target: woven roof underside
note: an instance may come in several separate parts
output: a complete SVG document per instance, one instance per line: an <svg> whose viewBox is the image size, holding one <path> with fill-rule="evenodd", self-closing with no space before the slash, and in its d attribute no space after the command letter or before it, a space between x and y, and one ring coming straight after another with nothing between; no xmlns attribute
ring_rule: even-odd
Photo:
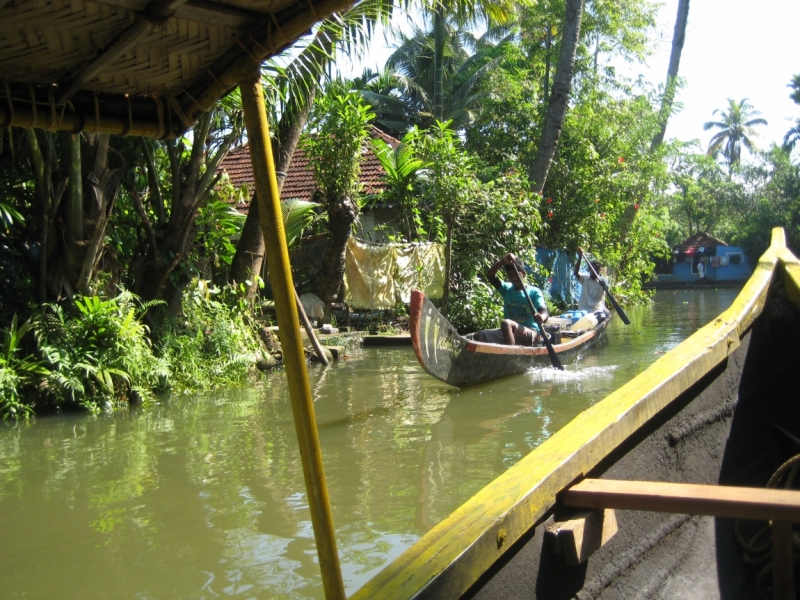
<svg viewBox="0 0 800 600"><path fill-rule="evenodd" d="M81 0L0 0L0 96L0 123L56 129L80 129L165 137L179 133L237 84L254 65L288 47L320 19L351 6L353 0L105 0L97 2Z"/></svg>
<svg viewBox="0 0 800 600"><path fill-rule="evenodd" d="M119 32L134 22L133 13L121 7L73 0L50 12L47 27L36 26L34 2L25 2L12 18L0 17L0 54L3 58L2 72L5 78L26 83L47 84L65 81L82 66L87 65L118 36ZM169 94L181 90L218 56L221 48L229 47L237 37L235 29L182 18L172 18L161 24L154 25L134 44L120 54L108 67L85 83L83 89L99 92L122 94Z"/></svg>

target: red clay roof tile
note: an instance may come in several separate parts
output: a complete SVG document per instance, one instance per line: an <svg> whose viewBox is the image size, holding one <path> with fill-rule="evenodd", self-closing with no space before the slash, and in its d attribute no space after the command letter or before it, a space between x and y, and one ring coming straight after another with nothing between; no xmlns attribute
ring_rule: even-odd
<svg viewBox="0 0 800 600"><path fill-rule="evenodd" d="M309 160L304 151L298 146L294 153L281 194L283 199L296 198L312 201L316 188L313 173L309 166ZM238 188L246 184L251 195L254 189L254 180L248 143L230 152L218 167L218 171L227 172L230 182ZM361 181L364 194L375 194L384 189L383 178L385 172L371 145L365 143L366 157L361 167ZM401 142L372 126L370 133L370 138L381 139L394 148ZM237 205L237 209L244 213L248 212L249 205L243 203Z"/></svg>

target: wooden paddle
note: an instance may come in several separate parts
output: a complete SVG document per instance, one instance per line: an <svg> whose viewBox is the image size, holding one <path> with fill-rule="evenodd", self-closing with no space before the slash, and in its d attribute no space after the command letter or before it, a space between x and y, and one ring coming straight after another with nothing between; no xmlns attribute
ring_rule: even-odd
<svg viewBox="0 0 800 600"><path fill-rule="evenodd" d="M598 282L604 290L606 295L624 323L625 325L630 325L630 321L626 314L603 282L591 263L582 251L580 253L582 258L586 261L591 273L594 274Z"/></svg>
<svg viewBox="0 0 800 600"><path fill-rule="evenodd" d="M543 325L536 322L534 317L534 322L537 326L543 338L553 368L564 371L564 368L549 338L545 332ZM530 297L527 292L525 284L524 277L518 271L518 275L523 286L523 292L525 297L534 316L538 313Z"/></svg>

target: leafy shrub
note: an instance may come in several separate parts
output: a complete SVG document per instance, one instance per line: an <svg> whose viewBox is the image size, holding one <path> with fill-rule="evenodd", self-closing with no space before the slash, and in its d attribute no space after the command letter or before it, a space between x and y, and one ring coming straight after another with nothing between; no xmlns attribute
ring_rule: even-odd
<svg viewBox="0 0 800 600"><path fill-rule="evenodd" d="M30 322L26 322L21 326L17 327L17 318L15 314L9 327L4 333L2 351L0 355L0 414L4 420L10 417L15 418L27 418L32 412L32 408L24 402L24 394L25 388L30 387L35 383L37 376L47 373L45 368L33 357L20 358L21 343L22 339L30 328Z"/></svg>
<svg viewBox="0 0 800 600"><path fill-rule="evenodd" d="M170 363L174 387L181 390L211 388L240 382L253 372L254 366L261 350L254 327L244 319L248 313L244 292L235 286L216 287L201 279L194 279L183 293L181 316L164 315L159 327L158 352Z"/></svg>
<svg viewBox="0 0 800 600"><path fill-rule="evenodd" d="M96 296L78 297L69 305L47 304L22 326L18 326L16 316L3 334L3 344L0 359L0 414L5 418L26 418L37 409L78 407L94 412L133 400L146 401L153 397L153 391L167 386L169 378L168 362L153 355L147 326L140 322L149 305L140 305L135 295L123 290L117 297L106 300ZM34 342L23 348L22 341L29 329L33 334Z"/></svg>
<svg viewBox="0 0 800 600"><path fill-rule="evenodd" d="M492 286L474 277L474 279L463 282L457 293L453 295L448 311L448 318L457 330L463 333L486 329L498 328L503 318L503 309L502 300Z"/></svg>
<svg viewBox="0 0 800 600"><path fill-rule="evenodd" d="M41 400L54 407L75 406L94 412L132 400L147 400L153 398L153 390L167 387L169 379L169 365L165 360L154 355L148 335L148 327L140 321L151 304L137 306L138 298L124 289L117 297L105 300L97 296L78 297L71 306L64 307L49 303L33 320L38 352L47 373L43 375L40 387Z"/></svg>

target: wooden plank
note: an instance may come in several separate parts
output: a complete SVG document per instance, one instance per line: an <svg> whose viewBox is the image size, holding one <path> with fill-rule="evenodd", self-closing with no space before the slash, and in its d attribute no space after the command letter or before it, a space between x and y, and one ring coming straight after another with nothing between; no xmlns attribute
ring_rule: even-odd
<svg viewBox="0 0 800 600"><path fill-rule="evenodd" d="M545 541L555 553L563 556L567 565L576 565L586 561L594 552L610 540L616 533L618 529L615 513L612 509L581 511L551 523L545 528Z"/></svg>
<svg viewBox="0 0 800 600"><path fill-rule="evenodd" d="M793 540L791 523L786 521L774 521L772 528L773 570L773 600L795 599L793 548Z"/></svg>
<svg viewBox="0 0 800 600"><path fill-rule="evenodd" d="M565 506L600 509L607 508L689 514L745 519L766 520L778 519L793 522L800 522L800 491L780 489L724 486L662 482L631 481L600 479L585 479L562 493L562 500Z"/></svg>
<svg viewBox="0 0 800 600"><path fill-rule="evenodd" d="M434 590L438 598L458 598L511 546L535 524L556 503L556 494L595 466L622 442L727 357L739 343L739 339L761 312L778 259L776 254L786 248L781 229L773 229L773 244L761 258L753 275L728 310L657 361L638 376L584 412L465 503L386 567L352 596L353 600L408 599L424 589ZM498 543L500 529L504 532L502 545Z"/></svg>

